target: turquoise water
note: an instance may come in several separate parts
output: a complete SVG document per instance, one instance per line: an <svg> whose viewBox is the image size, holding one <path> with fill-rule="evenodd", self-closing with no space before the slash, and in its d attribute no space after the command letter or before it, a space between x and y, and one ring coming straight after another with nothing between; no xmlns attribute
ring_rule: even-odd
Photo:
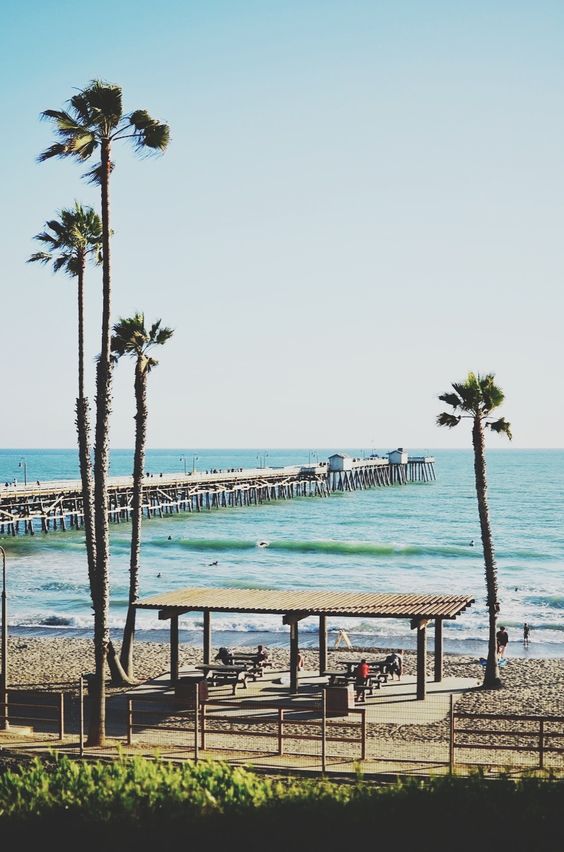
<svg viewBox="0 0 564 852"><path fill-rule="evenodd" d="M188 586L343 589L351 591L471 594L476 599L472 607L454 622L446 622L444 635L446 651L483 655L487 638L487 612L471 450L410 450L411 455L430 454L436 457L437 481L333 495L327 499L308 497L251 507L217 510L143 521L141 597ZM562 510L564 450L507 450L488 451L489 500L500 585L501 617L510 634L510 651L515 656L564 656L564 514ZM92 620L82 534L70 531L0 539L7 552L9 624L12 632L27 635L91 635ZM146 468L155 474L217 468L275 466L325 459L338 448L323 450L173 450L148 452ZM78 478L76 450L0 450L0 481ZM213 615L214 644L288 645L288 633L279 616ZM126 616L130 525L111 526L111 626L117 638ZM404 620L329 620L330 630L345 627L356 644L414 647L415 637ZM155 613L140 613L138 639L168 640L168 634ZM181 639L199 645L201 615L181 618ZM112 453L111 475L131 474L132 451ZM304 647L317 644L316 619L300 622L300 642ZM521 639L524 620L532 624L531 645L524 650ZM344 448L353 455L361 455L360 448ZM256 546L261 539L269 542L268 548Z"/></svg>

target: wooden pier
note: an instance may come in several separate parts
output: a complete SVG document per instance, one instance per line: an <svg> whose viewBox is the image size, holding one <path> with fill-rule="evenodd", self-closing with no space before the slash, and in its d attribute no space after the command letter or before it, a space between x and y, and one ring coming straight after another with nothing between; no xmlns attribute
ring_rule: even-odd
<svg viewBox="0 0 564 852"><path fill-rule="evenodd" d="M243 507L299 497L327 497L334 492L430 481L435 479L434 457L414 457L401 464L392 463L386 458L374 457L350 460L342 470L331 458L328 462L314 464L254 469L151 475L145 476L143 484L143 511L146 518L161 517L182 512L197 512L234 507ZM80 480L63 480L24 485L8 485L0 488L0 536L10 535L44 533L55 530L79 529L83 526L82 489ZM108 490L110 522L117 523L130 521L133 490L132 477L110 477Z"/></svg>

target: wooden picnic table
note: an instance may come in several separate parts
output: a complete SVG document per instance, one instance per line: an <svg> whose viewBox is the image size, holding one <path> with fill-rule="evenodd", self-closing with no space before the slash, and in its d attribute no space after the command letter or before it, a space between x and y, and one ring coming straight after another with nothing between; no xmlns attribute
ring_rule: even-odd
<svg viewBox="0 0 564 852"><path fill-rule="evenodd" d="M218 685L231 684L234 695L237 685L241 684L243 688L247 688L246 678L248 673L245 665L228 665L219 663L211 663L194 666L198 670L204 672L211 685Z"/></svg>
<svg viewBox="0 0 564 852"><path fill-rule="evenodd" d="M371 670L380 673L385 673L386 663L384 659L376 660L371 660L365 659L366 662ZM345 660L341 661L349 674L353 673L355 668L360 664L361 660Z"/></svg>

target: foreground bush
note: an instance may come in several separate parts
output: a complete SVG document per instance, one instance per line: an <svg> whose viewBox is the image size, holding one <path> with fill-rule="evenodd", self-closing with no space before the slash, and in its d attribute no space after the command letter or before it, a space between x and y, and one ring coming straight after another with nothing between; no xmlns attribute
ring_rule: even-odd
<svg viewBox="0 0 564 852"><path fill-rule="evenodd" d="M452 845L455 849L503 850L555 850L552 833L559 833L564 800L564 781L527 779L517 782L506 779L487 781L479 775L469 778L439 778L426 783L416 779L380 788L363 782L340 784L326 780L284 779L264 777L217 762L178 765L135 758L108 763L74 761L63 757L46 764L38 760L0 774L0 835L3 841L48 842L55 838L58 848L111 849L161 850L204 843L212 850L227 843L249 850L285 850L310 844L313 850L345 850L366 840L376 847L383 841L395 843L395 849L438 850Z"/></svg>

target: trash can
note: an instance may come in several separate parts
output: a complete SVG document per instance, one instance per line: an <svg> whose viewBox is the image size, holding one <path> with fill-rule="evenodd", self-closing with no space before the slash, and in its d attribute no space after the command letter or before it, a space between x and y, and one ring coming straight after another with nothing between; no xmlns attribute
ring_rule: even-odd
<svg viewBox="0 0 564 852"><path fill-rule="evenodd" d="M327 715L336 716L347 716L349 710L355 707L354 684L349 684L345 686L325 686L326 700L326 709Z"/></svg>
<svg viewBox="0 0 564 852"><path fill-rule="evenodd" d="M199 694L200 704L204 704L208 697L208 685L205 677L199 676L186 676L178 679L175 685L174 694L175 706L181 709L194 709L195 703L196 685L199 685Z"/></svg>

